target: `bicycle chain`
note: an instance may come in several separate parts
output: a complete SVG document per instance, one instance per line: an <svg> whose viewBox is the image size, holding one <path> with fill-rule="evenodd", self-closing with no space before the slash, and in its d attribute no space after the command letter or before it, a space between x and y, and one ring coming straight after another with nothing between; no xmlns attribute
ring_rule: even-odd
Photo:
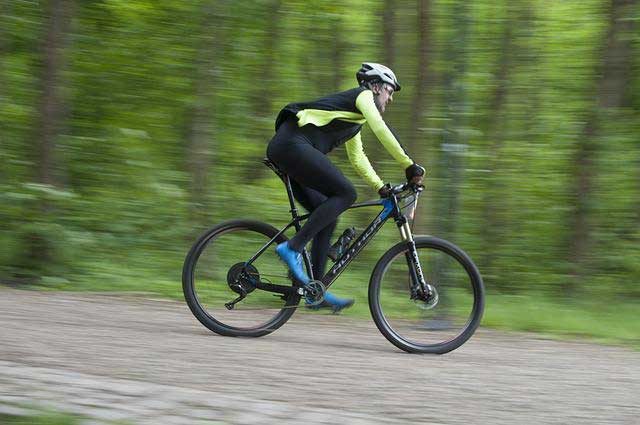
<svg viewBox="0 0 640 425"><path fill-rule="evenodd" d="M320 285L322 292L322 296L317 300L312 303L306 303L306 299L304 294L300 294L303 299L305 299L305 304L303 305L285 306L269 308L270 307L257 307L253 308L251 307L239 308L243 311L260 310L279 310L306 307L312 308L321 304L324 302L324 295L326 292L326 287L322 282L318 280L314 280L308 284L313 284ZM299 286L292 286L299 294L301 289L304 291L303 287ZM262 277L266 276L277 277L283 277L279 275L262 275ZM260 274L248 273L250 275L260 276ZM274 294L278 298L282 299L282 296ZM274 283L266 279L264 279L269 283Z"/></svg>

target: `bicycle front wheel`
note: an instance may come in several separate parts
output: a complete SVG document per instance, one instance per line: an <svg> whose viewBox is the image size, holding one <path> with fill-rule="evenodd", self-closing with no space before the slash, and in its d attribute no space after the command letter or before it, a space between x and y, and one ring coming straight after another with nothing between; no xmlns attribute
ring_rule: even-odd
<svg viewBox="0 0 640 425"><path fill-rule="evenodd" d="M286 267L280 262L274 250L275 244L269 247L249 266L245 265L278 231L273 226L253 220L236 220L223 223L204 233L194 245L186 257L183 270L183 290L186 301L195 317L205 326L216 333L227 336L259 337L272 332L281 326L291 317L300 300L287 273ZM233 305L232 310L226 307L242 294L246 294L245 298ZM274 292L259 288L271 285L271 288L278 287L283 292ZM285 242L286 237L282 234L274 243Z"/></svg>
<svg viewBox="0 0 640 425"><path fill-rule="evenodd" d="M432 237L416 237L414 241L419 260L426 282L435 288L437 296L432 297L428 300L412 299L411 292L413 281L410 276L411 250L409 242L402 242L389 249L378 262L372 274L369 289L369 304L373 319L381 333L394 345L408 352L442 354L456 349L471 337L480 323L484 307L484 291L482 279L478 270L472 261L461 249L446 241Z"/></svg>

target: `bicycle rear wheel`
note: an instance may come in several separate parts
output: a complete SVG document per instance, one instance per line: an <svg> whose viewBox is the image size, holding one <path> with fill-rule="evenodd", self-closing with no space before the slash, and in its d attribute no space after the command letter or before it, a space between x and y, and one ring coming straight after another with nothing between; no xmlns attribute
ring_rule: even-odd
<svg viewBox="0 0 640 425"><path fill-rule="evenodd" d="M434 237L415 237L416 250L426 282L436 288L437 296L426 301L411 299L412 280L410 276L409 265L411 252L409 243L402 242L389 249L378 262L372 274L369 289L369 303L372 316L379 330L392 343L406 352L443 354L457 348L470 338L480 323L484 307L484 291L482 279L478 270L469 257L461 250L449 242Z"/></svg>
<svg viewBox="0 0 640 425"><path fill-rule="evenodd" d="M272 332L284 324L293 314L300 299L287 275L286 268L279 260L274 251L275 244L270 247L249 266L244 265L254 255L272 238L277 234L278 230L268 224L251 220L236 220L223 223L204 233L192 247L185 260L183 271L183 290L186 301L195 317L206 327L221 335L255 337L262 336ZM286 293L277 293L259 289L263 285L275 285L287 289ZM224 305L239 297L241 292L246 292L246 298L240 301L230 310ZM286 237L282 234L275 242L279 243L285 241Z"/></svg>

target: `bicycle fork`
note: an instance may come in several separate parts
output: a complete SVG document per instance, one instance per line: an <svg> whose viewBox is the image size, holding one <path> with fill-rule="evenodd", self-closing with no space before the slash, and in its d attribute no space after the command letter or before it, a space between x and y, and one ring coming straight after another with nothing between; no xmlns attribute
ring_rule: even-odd
<svg viewBox="0 0 640 425"><path fill-rule="evenodd" d="M405 253L405 256L409 270L411 282L410 287L410 298L413 300L419 299L420 300L426 301L434 295L435 290L432 286L426 283L411 230L410 226L407 219L403 217L405 219L397 223L402 240L408 242L409 246L409 251Z"/></svg>

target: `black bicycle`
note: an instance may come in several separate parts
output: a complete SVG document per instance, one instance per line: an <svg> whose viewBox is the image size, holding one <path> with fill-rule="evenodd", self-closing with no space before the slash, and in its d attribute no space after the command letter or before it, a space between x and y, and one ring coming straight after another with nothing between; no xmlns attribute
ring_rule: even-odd
<svg viewBox="0 0 640 425"><path fill-rule="evenodd" d="M412 236L411 224L422 186L408 183L392 187L389 196L384 199L353 204L349 209L378 206L383 209L335 262L328 272L318 280L313 276L309 253L304 249L303 256L307 272L312 281L303 287L290 277L274 250L275 245L286 240L285 231L293 227L299 232L301 224L309 215L298 215L289 178L268 160L263 160L285 183L291 209L292 221L280 230L268 224L252 220L235 220L222 223L205 232L193 246L186 257L183 269L183 290L186 301L194 315L204 326L221 335L232 336L259 337L273 332L285 323L300 305L300 300L305 298L315 304L321 302L326 291L390 217L396 222L402 240L383 254L374 268L370 279L368 297L371 314L380 332L394 345L407 352L443 354L457 348L470 338L480 323L484 307L484 290L481 275L469 256L452 243L430 236Z"/></svg>

